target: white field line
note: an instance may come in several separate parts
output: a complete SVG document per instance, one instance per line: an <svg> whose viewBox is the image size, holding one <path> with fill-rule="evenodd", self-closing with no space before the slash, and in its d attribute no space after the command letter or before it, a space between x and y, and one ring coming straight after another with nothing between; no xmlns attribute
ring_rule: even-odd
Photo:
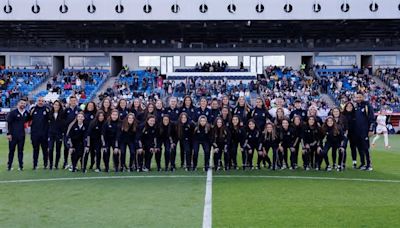
<svg viewBox="0 0 400 228"><path fill-rule="evenodd" d="M62 181L88 180L116 179L135 179L158 178L188 178L186 179L195 178L204 178L207 176L201 175L146 175L142 176L113 176L75 177L46 178L42 179L31 179L9 180L1 180L0 184L25 183L45 182ZM400 183L400 180L382 179L355 178L318 177L302 176L279 176L257 175L214 175L213 178L256 178L263 179L261 178L272 179L293 179L316 180L346 181L372 182L393 183Z"/></svg>
<svg viewBox="0 0 400 228"><path fill-rule="evenodd" d="M204 209L203 216L203 228L211 228L212 226L212 170L210 167L207 172L206 188L205 197Z"/></svg>

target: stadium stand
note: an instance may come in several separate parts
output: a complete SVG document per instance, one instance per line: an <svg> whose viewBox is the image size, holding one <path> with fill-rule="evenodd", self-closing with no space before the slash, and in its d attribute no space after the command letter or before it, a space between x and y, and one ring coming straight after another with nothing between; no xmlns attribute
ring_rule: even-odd
<svg viewBox="0 0 400 228"><path fill-rule="evenodd" d="M0 102L0 107L10 108L15 106L19 98L22 97L28 96L30 92L36 88L42 83L44 82L46 78L50 75L49 69L28 69L8 68L10 69L5 69L0 72L1 76L0 83L1 88L0 92L1 97Z"/></svg>
<svg viewBox="0 0 400 228"><path fill-rule="evenodd" d="M96 92L103 84L107 79L110 73L109 70L97 69L65 69L50 80L47 85L47 90L39 92L35 97L35 100L41 96L45 98L45 100L53 101L58 99L63 100L67 99L70 95L76 95L79 99L79 103L85 103L92 100L96 94Z"/></svg>

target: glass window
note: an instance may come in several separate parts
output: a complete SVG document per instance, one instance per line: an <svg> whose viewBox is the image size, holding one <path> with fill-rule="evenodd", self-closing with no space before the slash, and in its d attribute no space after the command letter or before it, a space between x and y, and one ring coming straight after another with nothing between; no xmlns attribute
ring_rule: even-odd
<svg viewBox="0 0 400 228"><path fill-rule="evenodd" d="M263 56L264 66L285 66L285 56L283 55L279 55L275 56Z"/></svg>
<svg viewBox="0 0 400 228"><path fill-rule="evenodd" d="M397 65L397 56L393 55L376 55L378 56L374 56L374 65L378 66L382 66Z"/></svg>
<svg viewBox="0 0 400 228"><path fill-rule="evenodd" d="M316 56L315 59L315 63L320 65L335 66L340 66L341 64L341 57L339 56Z"/></svg>
<svg viewBox="0 0 400 228"><path fill-rule="evenodd" d="M228 64L228 66L236 67L239 66L238 63L238 56L185 56L185 66L188 67L193 67L197 64L195 63L203 63L208 62L213 63L211 62L226 61Z"/></svg>
<svg viewBox="0 0 400 228"><path fill-rule="evenodd" d="M52 58L49 56L31 56L30 59L31 66L37 66L35 65L44 66L52 66Z"/></svg>
<svg viewBox="0 0 400 228"><path fill-rule="evenodd" d="M160 66L160 56L139 56L139 67L147 67L152 66L150 67L156 66Z"/></svg>
<svg viewBox="0 0 400 228"><path fill-rule="evenodd" d="M246 67L250 66L250 56L243 56L243 65Z"/></svg>
<svg viewBox="0 0 400 228"><path fill-rule="evenodd" d="M87 67L106 67L110 66L110 61L109 57L101 56L92 56L88 57L85 57L84 60L84 66Z"/></svg>
<svg viewBox="0 0 400 228"><path fill-rule="evenodd" d="M84 57L69 57L69 66L72 67L84 67Z"/></svg>
<svg viewBox="0 0 400 228"><path fill-rule="evenodd" d="M179 67L180 65L180 60L181 60L180 56L173 56L173 63L174 67Z"/></svg>
<svg viewBox="0 0 400 228"><path fill-rule="evenodd" d="M26 66L31 66L30 60L30 56L18 55L12 55L11 54L10 59L11 66L17 67Z"/></svg>
<svg viewBox="0 0 400 228"><path fill-rule="evenodd" d="M341 59L341 65L343 66L347 66L356 65L356 56L342 56Z"/></svg>

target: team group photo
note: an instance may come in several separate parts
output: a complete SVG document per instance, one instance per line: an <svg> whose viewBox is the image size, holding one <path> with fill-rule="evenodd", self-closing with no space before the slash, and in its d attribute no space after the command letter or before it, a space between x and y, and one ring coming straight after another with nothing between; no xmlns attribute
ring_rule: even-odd
<svg viewBox="0 0 400 228"><path fill-rule="evenodd" d="M203 0L6 0L0 3L0 74L0 208L0 227L204 227L400 227L400 222L400 85L400 2L396 0L221 0L217 1Z"/></svg>

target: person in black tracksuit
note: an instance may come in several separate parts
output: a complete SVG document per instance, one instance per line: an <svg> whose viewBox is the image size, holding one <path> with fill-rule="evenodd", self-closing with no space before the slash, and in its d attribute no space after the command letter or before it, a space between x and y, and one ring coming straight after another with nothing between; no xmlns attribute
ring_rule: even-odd
<svg viewBox="0 0 400 228"><path fill-rule="evenodd" d="M296 108L292 111L291 112L289 116L291 121L293 121L293 119L295 116L299 116L303 122L307 120L307 111L303 109L302 110L301 104L302 106L302 101L299 99L298 99L294 102L294 107Z"/></svg>
<svg viewBox="0 0 400 228"><path fill-rule="evenodd" d="M307 124L304 126L303 131L303 160L304 168L305 170L309 170L311 168L316 168L315 158L317 157L317 152L319 148L320 144L320 140L321 134L320 127L318 126L316 118L314 116L310 116L309 118L308 116Z"/></svg>
<svg viewBox="0 0 400 228"><path fill-rule="evenodd" d="M101 170L101 152L102 142L101 138L103 129L103 127L106 121L104 112L100 110L101 111L98 111L94 120L90 122L87 133L86 140L87 143L86 146L89 151L90 157L91 158L90 169L92 169L95 162L96 166L96 172L100 172ZM85 162L88 160L86 156L85 161Z"/></svg>
<svg viewBox="0 0 400 228"><path fill-rule="evenodd" d="M371 105L368 102L364 101L364 95L359 93L356 96L355 116L354 127L357 130L354 132L355 144L358 150L360 157L361 164L358 168L361 170L372 171L372 164L370 154L370 149L369 136L373 135L375 124L375 119L373 109Z"/></svg>
<svg viewBox="0 0 400 228"><path fill-rule="evenodd" d="M329 150L332 149L332 153L336 153L337 150L339 150L339 157L338 168L337 166L338 171L342 171L342 169L344 162L344 135L343 131L337 124L333 117L329 116L325 121L324 125L322 130L323 134L321 141L321 145L322 147L322 142L324 137L326 137L325 145L323 146L322 153L319 157L320 157L318 162L317 167L319 170L321 167L322 160L323 158L326 164L326 170L331 172L331 168L329 162L328 155L327 155Z"/></svg>
<svg viewBox="0 0 400 228"><path fill-rule="evenodd" d="M120 99L117 106L117 109L119 113L120 121L123 121L129 113L129 110L127 106L127 101L124 99Z"/></svg>
<svg viewBox="0 0 400 228"><path fill-rule="evenodd" d="M135 117L138 121L140 123L144 122L147 119L142 119L145 118L143 109L142 108L142 104L140 100L141 99L135 98L133 101L130 111L131 112L135 115Z"/></svg>
<svg viewBox="0 0 400 228"><path fill-rule="evenodd" d="M185 112L188 116L190 122L194 121L198 121L196 119L196 111L194 105L193 107L193 102L190 96L185 96L184 98L182 107L180 109L180 113Z"/></svg>
<svg viewBox="0 0 400 228"><path fill-rule="evenodd" d="M138 137L138 172L145 171L145 172L150 171L151 167L151 161L154 154L161 157L161 152L159 150L157 141L158 135L155 116L150 115L147 118L144 125L140 129ZM145 165L143 168L143 155L145 161ZM158 171L161 171L161 168L158 163ZM160 155L157 155L158 152Z"/></svg>
<svg viewBox="0 0 400 228"><path fill-rule="evenodd" d="M238 169L237 160L237 154L238 148L240 145L240 149L243 153L244 149L243 147L244 145L246 134L245 128L241 126L240 122L240 118L236 115L235 114L232 118L232 123L230 128L231 142L229 146L229 169L233 168L234 170Z"/></svg>
<svg viewBox="0 0 400 228"><path fill-rule="evenodd" d="M224 123L221 117L217 117L214 122L215 122L213 130L213 142L212 146L214 151L214 169L217 170L221 170L221 168L220 164L222 160L222 155L224 155L224 169L227 170L229 166L229 155L228 146L231 142L230 138L230 134L229 130L225 127Z"/></svg>
<svg viewBox="0 0 400 228"><path fill-rule="evenodd" d="M347 134L348 136L348 123L346 117L341 113L339 108L336 107L331 110L331 115L335 121L335 122L337 126L343 134L344 139L343 140L343 146L341 147L345 148L347 147L348 139ZM333 169L337 168L341 170L345 168L346 158L346 151L344 148L344 151L338 151L336 152L343 153L343 160L341 166L340 164L340 160L339 158L339 162L337 162L337 153L332 150L332 157ZM337 167L337 164L339 164L340 167Z"/></svg>
<svg viewBox="0 0 400 228"><path fill-rule="evenodd" d="M91 122L95 119L97 111L97 108L95 103L93 102L89 102L85 107L84 111L85 121L85 125L88 126L89 126Z"/></svg>
<svg viewBox="0 0 400 228"><path fill-rule="evenodd" d="M169 115L164 115L161 122L159 126L159 134L158 132L159 138L159 146L160 152L163 145L164 147L165 169L165 171L168 171L170 167L170 171L174 171L176 168L175 164L177 139L176 130L175 124L170 121ZM161 155L159 159L161 160Z"/></svg>
<svg viewBox="0 0 400 228"><path fill-rule="evenodd" d="M355 122L355 110L354 106L351 102L347 102L345 106L343 111L343 115L346 119L348 129L347 132L347 140L350 145L350 149L351 153L353 168L357 168L357 155L356 140L355 133L356 135ZM347 147L346 145L345 150Z"/></svg>
<svg viewBox="0 0 400 228"><path fill-rule="evenodd" d="M259 131L256 127L256 122L252 119L251 118L248 122L246 131L245 140L243 144L242 158L243 164L243 170L247 169L245 168L253 169L253 156L255 152L259 149L260 143L261 135Z"/></svg>
<svg viewBox="0 0 400 228"><path fill-rule="evenodd" d="M247 124L247 121L249 117L251 111L246 102L246 101L244 97L239 97L237 103L237 105L233 110L232 114L235 115L239 116L240 120L243 125L243 126Z"/></svg>
<svg viewBox="0 0 400 228"><path fill-rule="evenodd" d="M295 138L294 137L294 129L290 126L289 121L288 119L284 119L283 118L281 127L278 132L279 137L280 141L279 146L279 164L280 168L284 169L287 167L290 167L290 169L294 169L295 167L295 160L293 147ZM290 152L290 161L291 159L290 166L289 166L288 159L288 149Z"/></svg>
<svg viewBox="0 0 400 228"><path fill-rule="evenodd" d="M207 106L207 99L203 97L200 100L200 105L199 107L195 109L195 117L194 122L197 123L200 117L201 116L205 116L210 124L209 119L210 119L211 111Z"/></svg>
<svg viewBox="0 0 400 228"><path fill-rule="evenodd" d="M61 155L61 149L64 136L65 122L63 118L63 112L62 103L58 100L53 103L52 108L48 116L49 127L48 128L48 148L49 162L49 166L50 170L53 169L53 164L55 169L59 168L58 167ZM55 161L54 160L54 156L53 152L55 147L56 152Z"/></svg>
<svg viewBox="0 0 400 228"><path fill-rule="evenodd" d="M68 127L66 134L67 134L67 139L69 151L70 155L71 153L72 165L72 172L76 172L77 168L77 164L79 160L80 159L84 159L85 136L86 134L87 128L84 124L84 114L83 112L79 112L76 117L76 118L73 122L72 121ZM82 171L85 172L87 171L83 165L85 162L82 160L81 161L82 167Z"/></svg>
<svg viewBox="0 0 400 228"><path fill-rule="evenodd" d="M303 133L303 122L301 117L296 115L295 115L292 120L293 124L294 141L293 146L290 151L294 151L294 155L295 167L296 169L298 165L298 156Z"/></svg>
<svg viewBox="0 0 400 228"><path fill-rule="evenodd" d="M77 115L81 110L80 109L77 105L77 99L75 96L71 96L69 102L69 106L65 109L63 118L65 122L65 133L67 132L68 127L73 120L75 120L75 119ZM67 135L65 134L64 143L64 161L63 168L66 168L68 164L68 160L69 152L68 144L66 138Z"/></svg>
<svg viewBox="0 0 400 228"><path fill-rule="evenodd" d="M226 128L229 129L230 129L231 125L231 118L232 120L231 114L229 108L230 107L224 106L223 106L221 110L221 114L220 116L222 119Z"/></svg>
<svg viewBox="0 0 400 228"><path fill-rule="evenodd" d="M117 173L120 169L120 158L119 142L121 130L121 127L119 119L119 114L117 110L112 110L110 116L104 125L103 124L102 135L103 159L105 166L105 172L109 172L109 166L110 154L112 148L113 155L114 169Z"/></svg>
<svg viewBox="0 0 400 228"><path fill-rule="evenodd" d="M221 114L221 110L219 109L218 100L215 98L214 98L211 103L210 115L209 119L210 117L209 123L210 123L214 124L217 117L219 117Z"/></svg>
<svg viewBox="0 0 400 228"><path fill-rule="evenodd" d="M195 124L193 123L197 122L197 109L194 107L193 102L190 96L185 96L183 103L183 105L180 110L180 113L186 113L189 122ZM181 163L181 167L184 167L185 165L185 153L182 142L180 142L180 153Z"/></svg>
<svg viewBox="0 0 400 228"><path fill-rule="evenodd" d="M260 165L262 161L266 160L268 163L268 168L274 170L276 170L277 166L278 156L278 146L280 141L276 131L275 126L271 123L267 123L261 137L261 141L258 153L257 166L258 169L260 169ZM268 153L271 148L272 152L272 159L273 157L272 163L268 155Z"/></svg>
<svg viewBox="0 0 400 228"><path fill-rule="evenodd" d="M163 109L160 110L156 109L156 105L154 103L150 102L147 106L145 110L138 115L140 116L135 116L135 120L136 119L138 123L143 124L145 124L144 123L148 116L153 115L151 116L155 116L156 120L156 125L158 125L159 124L161 120L165 110Z"/></svg>
<svg viewBox="0 0 400 228"><path fill-rule="evenodd" d="M263 101L259 96L256 100L256 105L254 109L251 112L250 116L255 120L257 127L260 131L262 131L266 128L265 127L267 120L271 120L272 118L265 106Z"/></svg>
<svg viewBox="0 0 400 228"><path fill-rule="evenodd" d="M187 164L192 164L192 169L194 172L197 168L199 149L200 151L200 145L202 146L204 153L204 170L206 171L209 169L210 155L212 137L211 128L209 124L207 122L207 117L205 116L200 116L196 127L194 130L193 139L193 157L189 156L187 156Z"/></svg>
<svg viewBox="0 0 400 228"><path fill-rule="evenodd" d="M31 139L33 150L33 169L36 170L38 165L38 160L40 148L42 149L44 170L48 168L48 129L49 125L48 121L50 110L49 108L45 106L43 97L39 97L36 106L32 107L30 111L30 115L29 119L31 120Z"/></svg>
<svg viewBox="0 0 400 228"><path fill-rule="evenodd" d="M180 112L179 108L177 106L177 98L175 97L171 97L169 101L169 107L168 107L164 110L164 114L169 115L170 120L172 123L176 123L178 120Z"/></svg>
<svg viewBox="0 0 400 228"><path fill-rule="evenodd" d="M178 138L181 147L181 151L185 154L186 162L186 170L187 170L191 169L192 165L191 160L192 156L192 145L194 129L194 125L191 121L190 123L188 115L184 112L182 112L179 117L178 122L176 126L177 140ZM185 162L181 160L181 165ZM182 155L181 158L182 160Z"/></svg>
<svg viewBox="0 0 400 228"><path fill-rule="evenodd" d="M7 116L7 138L9 142L9 151L7 168L9 172L12 168L13 159L16 147L18 148L18 154L19 170L23 171L23 160L25 137L25 124L28 120L29 114L25 109L26 101L22 99L18 102L17 108L9 113Z"/></svg>
<svg viewBox="0 0 400 228"><path fill-rule="evenodd" d="M121 171L127 169L126 162L126 161L127 148L129 148L130 155L129 164L129 171L131 172L137 168L136 155L137 138L137 134L138 124L133 113L129 113L125 118L123 121L121 131L120 139L121 161Z"/></svg>

